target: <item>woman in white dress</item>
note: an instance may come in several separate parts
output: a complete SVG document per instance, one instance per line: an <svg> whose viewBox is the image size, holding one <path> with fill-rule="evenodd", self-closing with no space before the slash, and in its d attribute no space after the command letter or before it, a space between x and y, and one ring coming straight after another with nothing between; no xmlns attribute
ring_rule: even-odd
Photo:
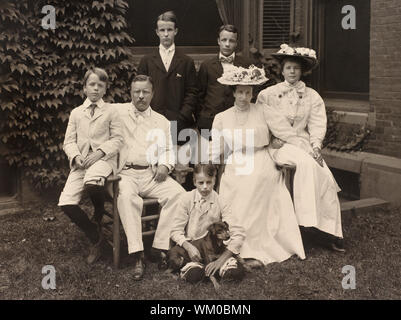
<svg viewBox="0 0 401 320"><path fill-rule="evenodd" d="M258 266L274 262L281 262L296 254L303 260L305 256L302 240L290 195L285 185L282 173L278 170L268 151L268 146L270 142L270 135L266 120L266 111L263 105L256 105L251 103L253 85L260 84L267 80L264 75L264 70L252 66L248 69L234 66L218 80L221 84L234 85L235 105L229 109L216 115L212 127L212 153L214 163L218 162L220 153L225 155L225 169L221 178L219 194L226 201L231 204L232 212L239 224L244 227L246 236L240 254L241 258L248 259L248 266Z"/></svg>
<svg viewBox="0 0 401 320"><path fill-rule="evenodd" d="M282 146L277 149L271 149L271 155L275 162L280 165L287 164L296 166L293 189L293 197L296 217L299 225L306 227L314 227L326 233L331 248L337 251L344 251L342 239L341 213L339 200L337 194L340 189L321 155L322 142L325 136L327 123L325 105L319 94L314 90L305 86L304 82L300 80L302 74L311 70L317 65L316 51L306 48L293 48L284 44L278 52L272 55L280 61L285 81L267 88L259 93L256 105L266 108L266 119L272 134L278 138L275 142Z"/></svg>

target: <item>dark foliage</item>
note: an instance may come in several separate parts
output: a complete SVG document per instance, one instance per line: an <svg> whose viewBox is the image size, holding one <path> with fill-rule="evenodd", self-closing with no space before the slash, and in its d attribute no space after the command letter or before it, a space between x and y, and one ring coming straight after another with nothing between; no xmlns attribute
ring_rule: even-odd
<svg viewBox="0 0 401 320"><path fill-rule="evenodd" d="M125 101L129 99L127 82L135 71L131 61L133 38L125 32L127 26L124 15L128 6L125 0L84 1L78 0L67 1L55 0L50 4L56 8L56 30L42 28L42 20L46 15L41 12L43 6L47 5L48 1L21 0L17 1L6 0L0 2L0 103L1 111L0 135L1 143L6 145L7 152L5 156L9 163L24 169L23 171L37 187L48 188L64 183L68 171L67 162L62 147L66 127L71 110L81 104L84 99L82 78L88 67L97 66L106 69L110 78L110 84L105 101Z"/></svg>
<svg viewBox="0 0 401 320"><path fill-rule="evenodd" d="M342 115L337 113L330 109L327 112L327 130L325 138L323 142L323 147L327 147L329 149L337 151L345 152L362 151L365 144L368 140L370 134L370 130L366 126L345 124L341 122Z"/></svg>

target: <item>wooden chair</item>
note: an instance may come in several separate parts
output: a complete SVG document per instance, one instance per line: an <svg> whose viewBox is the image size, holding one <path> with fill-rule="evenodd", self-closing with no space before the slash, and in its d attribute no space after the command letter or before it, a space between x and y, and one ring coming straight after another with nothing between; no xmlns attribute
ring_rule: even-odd
<svg viewBox="0 0 401 320"><path fill-rule="evenodd" d="M119 182L122 178L120 176L112 175L107 178L106 187L108 198L107 200L112 203L112 214L107 215L109 219L106 218L102 225L103 226L102 230L106 237L106 241L110 244L113 249L113 263L115 268L118 269L120 263L121 241L124 237L120 230L121 230L121 224L117 204L117 199L119 191ZM160 213L161 208L156 198L143 198L143 208L141 222L142 220L142 236L152 236L155 234ZM177 178L179 183L181 177L194 169L191 168L183 167L177 167L173 173Z"/></svg>
<svg viewBox="0 0 401 320"><path fill-rule="evenodd" d="M107 215L112 221L106 221L102 224L103 228L102 232L106 235L106 239L109 243L113 249L113 257L114 267L117 268L119 267L120 257L120 223L118 210L117 203L117 196L119 192L119 182L122 178L120 176L112 175L108 177L105 185L107 190L106 194L110 197L106 198L112 203L112 215ZM111 185L111 190L109 189Z"/></svg>
<svg viewBox="0 0 401 320"><path fill-rule="evenodd" d="M120 264L121 241L124 237L124 233L121 233L121 224L117 205L117 201L119 190L119 182L122 178L118 176L112 175L107 178L106 187L108 196L107 200L112 203L112 214L109 215L102 224L102 231L106 237L106 241L110 244L113 249L113 263L115 268L118 269ZM142 233L143 236L149 236L154 235L159 217L160 211L160 207L156 198L145 198L143 202L142 221L144 231ZM150 214L149 207L156 207L157 209Z"/></svg>

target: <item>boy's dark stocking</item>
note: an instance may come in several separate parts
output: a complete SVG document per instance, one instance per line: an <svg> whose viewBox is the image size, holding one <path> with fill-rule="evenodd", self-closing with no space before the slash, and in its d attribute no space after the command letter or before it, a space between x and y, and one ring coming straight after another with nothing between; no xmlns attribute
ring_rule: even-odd
<svg viewBox="0 0 401 320"><path fill-rule="evenodd" d="M105 190L103 186L93 185L86 185L85 188L88 193L91 200L94 206L94 217L95 221L99 226L102 219L103 215L105 211L104 205L105 201Z"/></svg>
<svg viewBox="0 0 401 320"><path fill-rule="evenodd" d="M98 231L98 227L93 223L91 222L85 212L77 205L65 205L60 207L65 214L69 217L71 221L77 225L85 234L93 244L97 243L100 239Z"/></svg>

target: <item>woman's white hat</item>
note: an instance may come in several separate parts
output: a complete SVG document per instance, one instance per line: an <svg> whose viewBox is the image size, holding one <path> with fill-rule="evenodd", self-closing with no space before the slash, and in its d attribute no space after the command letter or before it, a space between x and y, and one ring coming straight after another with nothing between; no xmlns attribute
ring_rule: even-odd
<svg viewBox="0 0 401 320"><path fill-rule="evenodd" d="M310 71L317 66L318 62L316 55L316 51L312 49L300 47L296 48L291 47L286 44L282 44L279 51L276 53L270 54L281 62L286 58L290 57L298 59L304 62L305 68L304 72Z"/></svg>
<svg viewBox="0 0 401 320"><path fill-rule="evenodd" d="M226 69L221 77L216 80L223 85L259 85L265 83L269 79L265 76L265 72L263 68L259 68L253 65L248 68L233 66L235 65L229 65Z"/></svg>

